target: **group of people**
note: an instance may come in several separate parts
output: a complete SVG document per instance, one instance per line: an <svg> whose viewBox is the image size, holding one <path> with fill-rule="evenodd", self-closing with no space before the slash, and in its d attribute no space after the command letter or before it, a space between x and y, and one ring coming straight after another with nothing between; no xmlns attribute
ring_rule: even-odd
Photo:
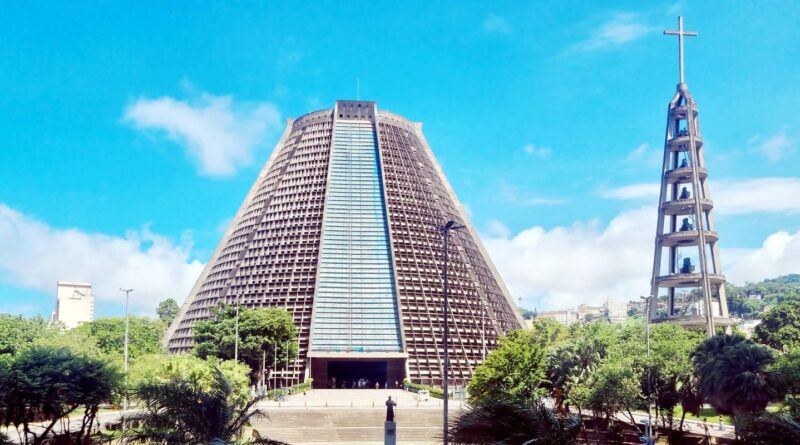
<svg viewBox="0 0 800 445"><path fill-rule="evenodd" d="M362 378L351 381L345 380L337 385L337 380L335 377L328 380L328 388L353 389L368 389L372 388L377 389L389 389L389 382L384 380L382 385L378 380L373 380ZM400 388L398 381L395 381L393 388Z"/></svg>

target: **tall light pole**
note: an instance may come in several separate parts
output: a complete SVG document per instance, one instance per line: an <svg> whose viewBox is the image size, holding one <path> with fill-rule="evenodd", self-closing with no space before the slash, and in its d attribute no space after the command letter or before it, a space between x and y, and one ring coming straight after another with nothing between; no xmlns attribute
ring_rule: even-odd
<svg viewBox="0 0 800 445"><path fill-rule="evenodd" d="M640 296L641 299L645 300L646 309L646 337L647 371L647 403L648 423L645 430L646 440L648 445L653 444L651 418L651 411L650 407L651 403L651 365L649 360L650 356L650 301L653 295L646 297Z"/></svg>
<svg viewBox="0 0 800 445"><path fill-rule="evenodd" d="M239 309L240 299L238 294L236 298L235 321L235 334L234 357L234 361L238 363L238 354L239 332Z"/></svg>
<svg viewBox="0 0 800 445"><path fill-rule="evenodd" d="M128 369L129 349L129 296L133 289L126 289L120 288L120 290L126 294L125 301L125 323L124 346L124 372L127 378ZM126 419L125 419L128 403L127 390L123 400L122 417L122 440L124 440L126 425Z"/></svg>
<svg viewBox="0 0 800 445"><path fill-rule="evenodd" d="M455 221L450 220L444 226L438 227L444 238L444 263L443 286L443 316L444 320L443 343L444 347L443 386L444 399L443 422L443 444L448 445L448 410L449 392L448 385L449 363L449 343L448 332L449 334L448 309L449 305L448 300L448 271L449 249L449 239L450 231L462 229L467 226L457 224Z"/></svg>

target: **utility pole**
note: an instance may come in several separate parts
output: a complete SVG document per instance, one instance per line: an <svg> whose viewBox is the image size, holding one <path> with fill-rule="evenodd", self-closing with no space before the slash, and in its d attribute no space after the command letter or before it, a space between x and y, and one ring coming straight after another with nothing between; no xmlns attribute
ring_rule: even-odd
<svg viewBox="0 0 800 445"><path fill-rule="evenodd" d="M450 231L462 229L467 226L459 225L454 221L450 220L443 226L438 228L443 235L444 239L444 253L443 296L443 316L444 320L443 339L444 350L443 389L444 396L443 411L443 444L448 445L448 412L449 390L448 385L449 363L449 340L448 336L449 332L448 311L449 304L448 299L448 271L449 249L449 239Z"/></svg>
<svg viewBox="0 0 800 445"><path fill-rule="evenodd" d="M124 346L124 370L126 381L127 379L129 352L129 296L133 289L126 289L120 288L120 291L124 292L126 296L125 299L125 323ZM127 387L123 401L122 414L122 441L124 444L126 427L126 413L128 405Z"/></svg>

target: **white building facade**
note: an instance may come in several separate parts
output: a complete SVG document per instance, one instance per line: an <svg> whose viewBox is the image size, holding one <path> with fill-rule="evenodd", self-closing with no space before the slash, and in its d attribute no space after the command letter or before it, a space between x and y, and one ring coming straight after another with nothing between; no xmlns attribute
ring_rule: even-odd
<svg viewBox="0 0 800 445"><path fill-rule="evenodd" d="M74 328L82 323L94 320L94 299L91 284L75 282L59 281L57 284L57 296L56 307L52 320L61 323L64 327L69 329Z"/></svg>

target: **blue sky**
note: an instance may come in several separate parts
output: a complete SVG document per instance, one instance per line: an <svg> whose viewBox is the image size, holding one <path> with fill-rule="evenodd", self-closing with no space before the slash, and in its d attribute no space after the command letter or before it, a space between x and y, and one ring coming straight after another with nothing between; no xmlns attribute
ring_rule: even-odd
<svg viewBox="0 0 800 445"><path fill-rule="evenodd" d="M557 308L583 302L634 298L647 290L655 220L655 194L667 107L677 83L677 41L661 34L684 14L686 28L701 34L686 41L686 78L699 106L725 273L737 284L800 270L800 152L800 88L800 3L747 1L643 4L639 2L552 2L523 6L518 2L346 2L196 2L189 8L155 2L37 3L6 4L0 19L0 257L0 312L47 314L53 309L55 280L87 280L94 283L99 316L121 313L119 287L134 287L134 311L151 314L156 302L171 295L181 302L269 154L287 118L331 106L336 99L354 98L359 78L362 99L378 100L378 106L424 123L424 133L517 300L530 307Z"/></svg>

